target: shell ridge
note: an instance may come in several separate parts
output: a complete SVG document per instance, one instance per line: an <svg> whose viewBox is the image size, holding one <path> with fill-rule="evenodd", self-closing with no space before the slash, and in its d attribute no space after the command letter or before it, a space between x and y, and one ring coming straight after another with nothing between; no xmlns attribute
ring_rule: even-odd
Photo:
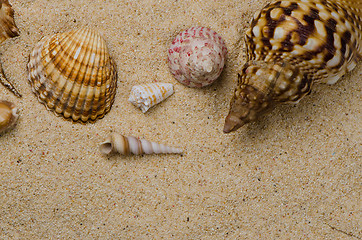
<svg viewBox="0 0 362 240"><path fill-rule="evenodd" d="M68 42L73 42L70 37L70 36L64 33L59 33L61 34L56 34L44 43L52 44L54 47L50 49L47 49L46 55L52 55L52 59L55 61L44 61L43 62L44 69L49 70L49 65L53 65L53 69L50 75L57 74L59 79L62 75L62 73L66 73L66 69L68 66L66 63L71 61L71 54L66 54L72 49L72 45ZM74 81L65 81L62 85L52 84L47 85L53 87L47 91L49 93L49 97L54 96L51 101L53 106L60 106L57 111L61 112L68 108L67 107L71 91L73 88ZM65 79L71 76L73 70L69 73L64 75ZM59 47L59 50L54 55L54 50ZM45 60L45 54L42 54L43 58ZM65 93L65 89L69 89L69 91Z"/></svg>
<svg viewBox="0 0 362 240"><path fill-rule="evenodd" d="M89 75L93 76L91 80L88 84L86 96L85 100L82 107L83 111L82 111L81 115L90 115L92 120L96 120L97 114L93 115L91 114L92 110L92 106L93 106L98 109L101 104L97 101L98 99L96 95L96 89L99 79L98 81L99 72L98 69L99 67L96 60L93 56L98 56L102 55L103 56L105 54L101 54L101 50L103 49L102 40L99 35L96 35L93 31L92 34L94 39L93 46L95 46L95 51L93 47L94 52L91 53L89 59L88 64L87 64L91 70ZM105 78L104 80L102 76L100 78L103 82L107 80ZM89 97L91 97L90 101L87 101ZM105 84L102 82L101 85ZM96 113L99 112L97 109Z"/></svg>
<svg viewBox="0 0 362 240"><path fill-rule="evenodd" d="M77 120L81 118L82 114L82 108L85 101L86 101L87 95L81 95L85 93L83 91L89 87L89 84L92 80L92 73L88 78L87 74L89 69L93 70L89 64L89 57L92 53L92 51L87 51L88 46L92 46L91 50L93 50L95 38L92 31L88 31L81 29L79 34L81 34L82 38L78 43L75 48L76 49L74 53L73 58L77 62L79 62L79 66L76 72L74 73L73 78L77 80L75 80L73 86L72 91L76 90L78 94L73 97L71 96L70 100L72 104L70 107L69 111L72 112L72 119ZM79 55L77 56L78 49L80 49ZM77 33L75 31L74 35Z"/></svg>
<svg viewBox="0 0 362 240"><path fill-rule="evenodd" d="M106 94L101 94L99 98L98 97L99 101L97 112L103 108L105 108L105 109L109 107L109 103L108 103L106 98L101 96L103 96L109 94L110 94L109 89L113 89L114 88L110 88L110 83L109 79L113 79L113 75L108 70L109 68L114 69L113 63L110 58L109 58L103 54L101 56L100 63L102 63L102 65L101 66L97 66L97 68L101 68L100 72L102 75L101 79L104 79L104 81L101 85L100 92L104 92ZM107 49L105 42L100 42L102 48ZM104 89L101 88L103 87Z"/></svg>
<svg viewBox="0 0 362 240"><path fill-rule="evenodd" d="M82 35L82 39L80 41L76 51L74 54L74 59L80 63L79 66L78 71L74 77L78 81L75 81L75 86L79 94L77 94L73 101L74 103L71 110L72 114L72 118L77 119L81 118L83 113L83 107L85 106L85 102L87 101L89 85L92 80L92 66L94 65L89 65L90 59L90 55L92 54L94 46L95 38L92 32L90 31L81 30ZM92 46L91 51L87 51L87 46ZM89 73L89 78L87 77ZM91 72L90 75L89 71Z"/></svg>
<svg viewBox="0 0 362 240"><path fill-rule="evenodd" d="M103 100L101 96L105 96L107 95L106 86L108 82L108 80L106 72L106 67L100 66L99 63L102 63L107 61L105 54L102 54L102 51L100 51L99 54L100 57L98 63L95 67L96 72L94 88L94 94L93 103L97 103L96 104L92 104L93 108L90 111L90 115L92 119L96 117L98 112L102 111L102 106L103 106L105 110L107 107L107 103ZM99 49L103 49L106 47L104 43L104 41L100 41L97 43L101 45ZM100 84L99 80L101 80Z"/></svg>

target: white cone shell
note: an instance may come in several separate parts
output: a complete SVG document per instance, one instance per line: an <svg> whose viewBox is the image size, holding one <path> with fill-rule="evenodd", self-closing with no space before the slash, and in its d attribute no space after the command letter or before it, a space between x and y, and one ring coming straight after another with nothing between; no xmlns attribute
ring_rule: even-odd
<svg viewBox="0 0 362 240"><path fill-rule="evenodd" d="M113 152L121 153L119 154L123 155L127 155L132 154L138 155L143 154L154 154L171 153L182 154L183 152L181 149L167 146L163 144L160 144L143 139L139 140L138 138L131 136L124 136L120 134L116 133L112 133L100 146L100 150L102 154L109 154Z"/></svg>
<svg viewBox="0 0 362 240"><path fill-rule="evenodd" d="M129 101L133 104L141 109L144 114L148 109L164 100L168 97L172 95L174 92L173 88L173 84L169 83L151 83L149 84L145 84L133 86L129 97Z"/></svg>

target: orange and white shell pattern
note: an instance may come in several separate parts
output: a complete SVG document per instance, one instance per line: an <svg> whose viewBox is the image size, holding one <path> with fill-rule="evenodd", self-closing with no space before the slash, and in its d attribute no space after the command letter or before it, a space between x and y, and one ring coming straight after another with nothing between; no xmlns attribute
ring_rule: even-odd
<svg viewBox="0 0 362 240"><path fill-rule="evenodd" d="M140 108L143 113L144 113L149 110L148 109L157 104L161 102L170 96L174 93L173 86L173 84L169 83L149 83L151 84L147 84L137 85L133 86L129 97L129 101L136 106Z"/></svg>

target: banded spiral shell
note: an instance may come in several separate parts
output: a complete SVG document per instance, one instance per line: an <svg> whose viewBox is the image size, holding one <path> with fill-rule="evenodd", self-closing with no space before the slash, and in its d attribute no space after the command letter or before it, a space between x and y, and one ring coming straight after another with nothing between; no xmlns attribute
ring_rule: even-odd
<svg viewBox="0 0 362 240"><path fill-rule="evenodd" d="M3 100L0 100L0 133L1 133L9 129L14 126L15 123L18 118L18 111L14 104L11 102Z"/></svg>
<svg viewBox="0 0 362 240"><path fill-rule="evenodd" d="M0 0L0 43L1 43L7 39L19 36L19 31L15 23L14 18L14 12L11 5L8 1L9 0ZM8 89L15 95L18 97L21 97L21 95L16 89L13 85L6 77L2 68L2 66L0 66L0 83Z"/></svg>
<svg viewBox="0 0 362 240"><path fill-rule="evenodd" d="M231 101L229 113L225 121L224 132L227 133L235 130L247 123L254 120L278 103L291 102L297 102L311 91L312 83L319 82L333 84L342 76L356 66L358 57L362 56L362 0L282 0L268 5L256 14L246 34L247 61L239 75L238 83Z"/></svg>
<svg viewBox="0 0 362 240"><path fill-rule="evenodd" d="M168 63L171 72L178 81L183 84L190 87L203 87L211 84L219 77L223 69L227 53L227 49L224 40L214 31L209 28L203 27L192 27L178 34L172 43L168 51Z"/></svg>
<svg viewBox="0 0 362 240"><path fill-rule="evenodd" d="M145 84L133 86L129 97L129 101L141 109L144 114L148 109L164 100L168 97L172 95L174 93L173 89L173 85L169 83L152 83L148 84Z"/></svg>
<svg viewBox="0 0 362 240"><path fill-rule="evenodd" d="M142 139L141 140L135 137L129 136L124 136L120 134L116 133L112 133L100 146L100 150L102 154L109 154L113 152L121 153L119 154L123 155L127 155L132 154L138 155L143 154L152 154L171 153L182 154L183 152L181 149L172 147Z"/></svg>
<svg viewBox="0 0 362 240"><path fill-rule="evenodd" d="M61 115L67 119L83 123L101 118L110 110L115 98L117 81L116 67L108 51L105 40L96 31L86 28L56 34L52 36L43 38L35 47L30 56L28 65L29 77L29 81L33 91L40 101L49 109Z"/></svg>

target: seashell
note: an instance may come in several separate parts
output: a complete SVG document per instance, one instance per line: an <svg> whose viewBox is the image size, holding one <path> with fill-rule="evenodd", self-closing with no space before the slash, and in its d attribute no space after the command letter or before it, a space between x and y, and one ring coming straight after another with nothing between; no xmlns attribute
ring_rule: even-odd
<svg viewBox="0 0 362 240"><path fill-rule="evenodd" d="M164 100L168 97L172 95L174 92L173 88L173 84L169 83L151 83L149 84L145 84L133 86L129 97L129 101L136 106L140 108L144 114L148 109Z"/></svg>
<svg viewBox="0 0 362 240"><path fill-rule="evenodd" d="M18 111L14 104L11 102L4 100L0 100L0 133L1 133L9 129L14 126L15 123L18 118Z"/></svg>
<svg viewBox="0 0 362 240"><path fill-rule="evenodd" d="M211 84L219 77L223 69L227 53L227 49L223 39L214 31L205 27L192 27L180 33L179 33L172 43L168 51L168 63L171 72L178 81L183 84L190 87L203 87Z"/></svg>
<svg viewBox="0 0 362 240"><path fill-rule="evenodd" d="M117 76L116 67L110 56L104 39L96 31L86 28L56 34L52 36L43 38L34 48L30 56L28 66L29 75L28 77L32 90L38 98L47 108L64 117L64 118L83 123L101 118L110 110L115 98Z"/></svg>
<svg viewBox="0 0 362 240"><path fill-rule="evenodd" d="M15 23L14 18L14 12L11 5L8 1L9 0L0 0L0 43L1 43L7 39L10 38L14 37L19 36L19 31Z"/></svg>
<svg viewBox="0 0 362 240"><path fill-rule="evenodd" d="M171 153L182 154L183 152L181 149L172 147L142 139L140 140L135 137L131 136L124 136L120 134L116 133L112 133L100 146L100 150L102 154L109 154L112 152L116 152L122 155L128 155L132 153L136 155L145 154L152 154Z"/></svg>
<svg viewBox="0 0 362 240"><path fill-rule="evenodd" d="M256 14L246 35L247 60L238 78L238 83L230 104L230 110L225 122L224 133L234 131L247 123L256 119L279 103L297 102L311 91L312 84L318 82L333 84L342 76L356 66L358 56L362 56L362 1L346 0L283 0L268 5L262 9L260 13Z"/></svg>
<svg viewBox="0 0 362 240"><path fill-rule="evenodd" d="M9 0L0 0L0 43L1 43L7 39L19 36L19 31L15 23L14 18L14 12L11 5L8 1ZM1 63L0 64L0 83L8 89L15 95L18 97L21 97L21 95L16 89L13 85L6 77L3 70Z"/></svg>

